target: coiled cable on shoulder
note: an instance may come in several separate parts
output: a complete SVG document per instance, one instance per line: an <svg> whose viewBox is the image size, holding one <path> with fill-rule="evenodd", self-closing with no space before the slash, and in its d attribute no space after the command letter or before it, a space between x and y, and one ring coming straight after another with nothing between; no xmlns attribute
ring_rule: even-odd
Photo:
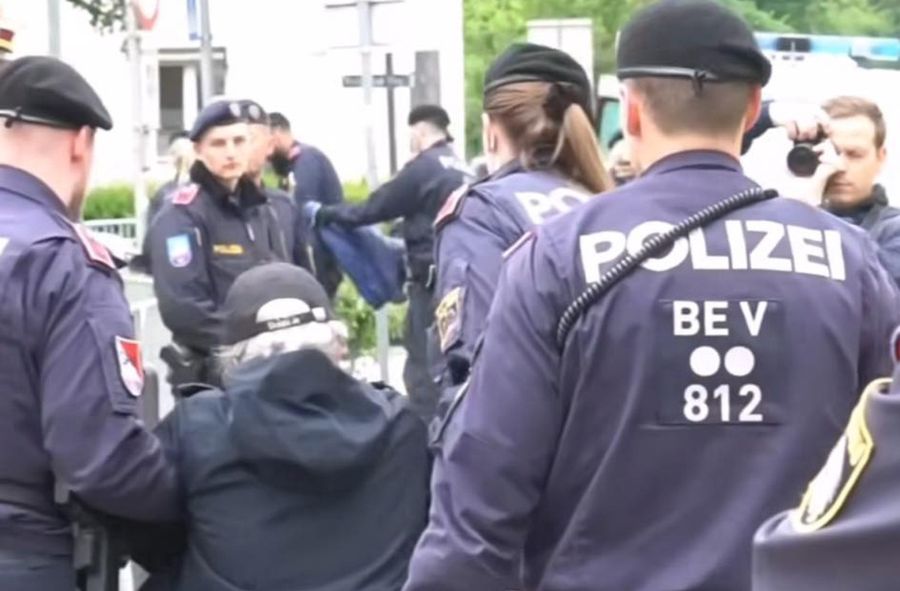
<svg viewBox="0 0 900 591"><path fill-rule="evenodd" d="M682 221L670 229L647 240L639 251L626 254L595 282L589 285L563 313L557 327L557 346L562 351L569 333L581 316L611 288L645 261L653 257L682 237L740 208L775 197L779 194L774 190L755 187L736 194L703 209Z"/></svg>

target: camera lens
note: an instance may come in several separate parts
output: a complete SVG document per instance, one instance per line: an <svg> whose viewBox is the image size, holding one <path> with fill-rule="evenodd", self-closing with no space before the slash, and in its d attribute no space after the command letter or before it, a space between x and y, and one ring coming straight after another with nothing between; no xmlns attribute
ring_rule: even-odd
<svg viewBox="0 0 900 591"><path fill-rule="evenodd" d="M819 156L813 149L813 145L808 143L798 143L789 152L787 158L787 165L790 171L795 175L801 177L809 177L814 174L819 165Z"/></svg>

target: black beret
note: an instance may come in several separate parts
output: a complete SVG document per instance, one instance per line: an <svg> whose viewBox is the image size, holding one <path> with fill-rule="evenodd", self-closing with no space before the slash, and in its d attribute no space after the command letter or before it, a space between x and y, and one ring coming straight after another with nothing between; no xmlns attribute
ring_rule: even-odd
<svg viewBox="0 0 900 591"><path fill-rule="evenodd" d="M505 85L523 82L545 82L565 85L573 88L575 102L581 105L590 117L593 112L594 97L591 82L586 72L569 54L557 49L529 43L512 45L491 64L485 77L484 92L486 98L492 91Z"/></svg>
<svg viewBox="0 0 900 591"><path fill-rule="evenodd" d="M244 113L239 102L227 100L219 100L208 105L200 112L190 132L189 137L192 141L196 142L200 140L205 133L211 128L229 125L236 123L245 121Z"/></svg>
<svg viewBox="0 0 900 591"><path fill-rule="evenodd" d="M112 120L107 110L94 90L74 68L56 58L41 56L30 56L16 59L6 64L0 72L0 117L6 118L8 127L17 121L66 129L78 129L82 127L100 128L107 130L112 129Z"/></svg>
<svg viewBox="0 0 900 591"><path fill-rule="evenodd" d="M647 7L634 16L623 29L619 39L617 55L617 74L620 79L647 77L668 77L693 79L699 81L743 81L765 85L771 76L771 64L761 52L750 28L744 20L734 12L715 0L663 0Z"/></svg>
<svg viewBox="0 0 900 591"><path fill-rule="evenodd" d="M243 118L250 124L266 125L270 124L269 116L259 103L249 99L240 100L240 104Z"/></svg>

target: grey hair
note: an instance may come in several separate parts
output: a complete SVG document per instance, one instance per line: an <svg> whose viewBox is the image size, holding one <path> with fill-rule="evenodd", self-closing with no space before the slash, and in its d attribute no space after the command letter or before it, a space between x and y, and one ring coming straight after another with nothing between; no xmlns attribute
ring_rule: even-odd
<svg viewBox="0 0 900 591"><path fill-rule="evenodd" d="M220 361L226 374L245 362L260 358L266 358L305 349L315 349L324 353L336 364L343 362L347 356L347 345L348 331L343 322L325 319L326 312L320 308L311 310L308 304L302 300L290 298L278 298L270 301L260 308L256 316L257 322L269 322L276 323L281 319L300 313L311 312L320 313L322 319L280 329L271 329L234 344L222 354Z"/></svg>

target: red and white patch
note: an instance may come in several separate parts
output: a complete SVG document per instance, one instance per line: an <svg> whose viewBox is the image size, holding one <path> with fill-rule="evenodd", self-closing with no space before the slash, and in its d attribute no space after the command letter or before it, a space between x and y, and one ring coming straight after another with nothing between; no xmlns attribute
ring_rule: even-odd
<svg viewBox="0 0 900 591"><path fill-rule="evenodd" d="M900 363L900 327L895 329L895 330L891 338L891 355L893 360L895 364Z"/></svg>
<svg viewBox="0 0 900 591"><path fill-rule="evenodd" d="M108 250L100 242L96 240L88 229L81 224L75 223L72 225L86 253L91 261L113 269L117 268Z"/></svg>
<svg viewBox="0 0 900 591"><path fill-rule="evenodd" d="M144 371L142 359L141 345L137 340L127 339L116 335L115 342L120 377L129 394L136 398L140 396L143 390L144 378Z"/></svg>
<svg viewBox="0 0 900 591"><path fill-rule="evenodd" d="M173 197L173 203L181 205L188 205L194 200L199 191L199 186L195 184L191 183L178 189Z"/></svg>
<svg viewBox="0 0 900 591"><path fill-rule="evenodd" d="M301 146L297 144L294 144L289 151L288 156L289 159L294 160L301 154L302 150Z"/></svg>
<svg viewBox="0 0 900 591"><path fill-rule="evenodd" d="M434 226L438 230L451 220L456 218L460 211L464 198L468 192L469 184L463 184L446 198L443 205L436 215Z"/></svg>

